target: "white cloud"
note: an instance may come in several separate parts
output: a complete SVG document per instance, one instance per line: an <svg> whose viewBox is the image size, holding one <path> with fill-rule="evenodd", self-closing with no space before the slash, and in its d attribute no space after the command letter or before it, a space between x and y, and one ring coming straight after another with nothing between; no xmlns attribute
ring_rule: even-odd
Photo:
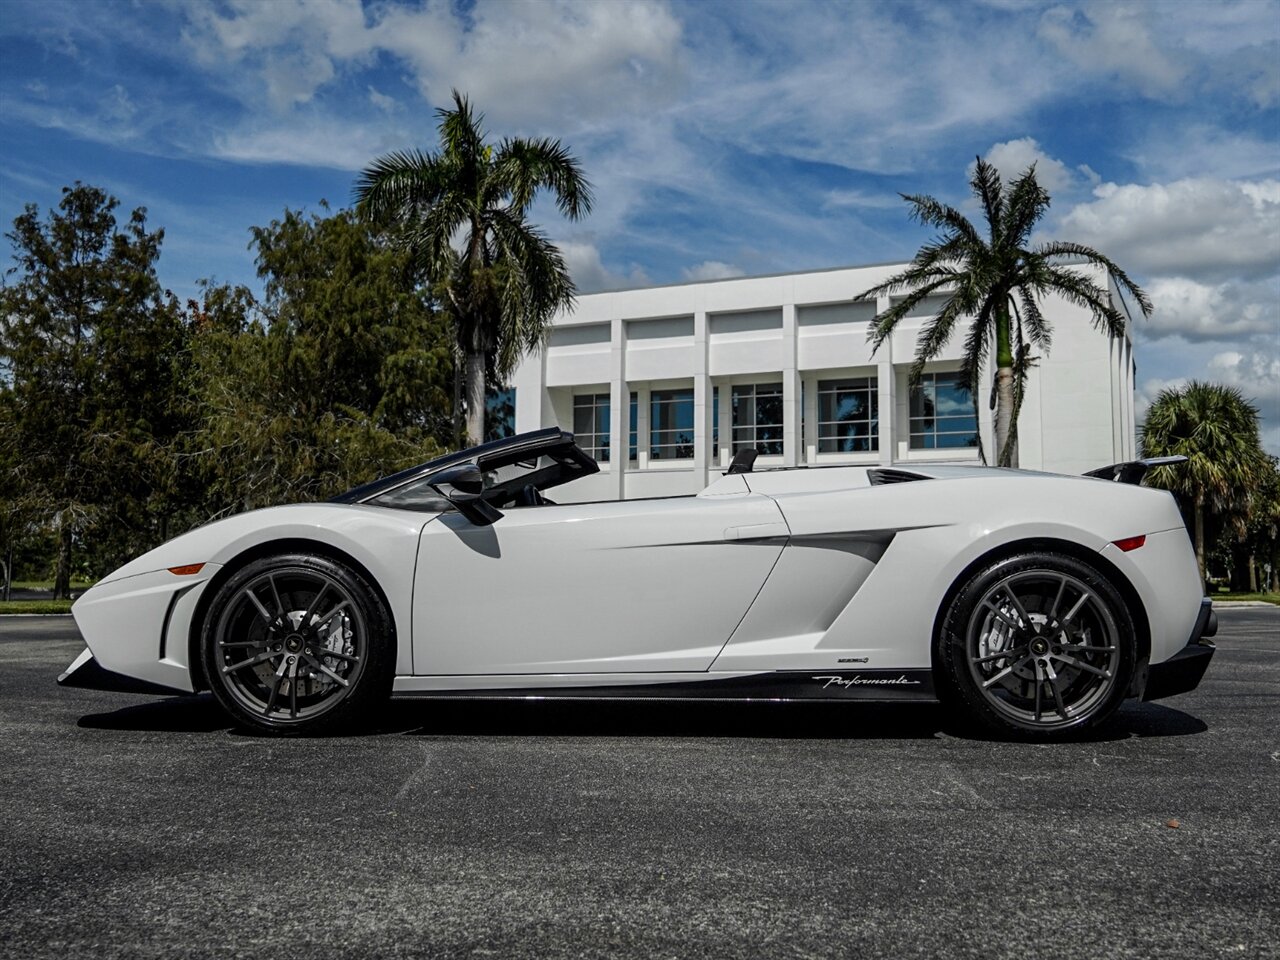
<svg viewBox="0 0 1280 960"><path fill-rule="evenodd" d="M615 272L604 266L599 249L592 243L579 241L559 241L557 244L564 258L569 272L579 293L588 293L646 286L652 282L642 269L634 266L628 273Z"/></svg>
<svg viewBox="0 0 1280 960"><path fill-rule="evenodd" d="M1268 341L1258 341L1250 345L1247 353L1234 350L1218 353L1208 363L1210 379L1236 387L1258 408L1264 448L1273 454L1280 455L1280 343L1273 337Z"/></svg>
<svg viewBox="0 0 1280 960"><path fill-rule="evenodd" d="M593 2L586 0L559 0L553 3L477 4L466 19L442 3L419 8L389 7L369 30L370 43L401 58L412 69L423 95L434 102L443 102L451 85L465 91L498 123L563 125L566 115L580 121L609 118L628 110L670 100L683 84L681 24L665 3Z"/></svg>
<svg viewBox="0 0 1280 960"><path fill-rule="evenodd" d="M367 86L369 101L380 110L387 113L392 113L400 109L400 105L396 99L379 91L372 85Z"/></svg>
<svg viewBox="0 0 1280 960"><path fill-rule="evenodd" d="M464 90L498 123L534 123L610 116L615 111L649 102L654 93L673 93L680 84L681 25L665 3L597 3L586 0L557 0L551 3L477 4L465 13L444 2L421 6L374 5L367 19L360 0L230 0L225 16L216 7L193 7L184 37L202 62L213 69L229 62L247 65L265 83L269 100L278 109L307 102L349 66L365 64L380 53L400 58L428 102L445 103L451 86ZM250 103L257 93L253 82L238 86L241 97Z"/></svg>
<svg viewBox="0 0 1280 960"><path fill-rule="evenodd" d="M734 278L743 276L744 272L737 267L723 262L708 260L691 267L684 268L682 274L685 279L691 281L704 281Z"/></svg>
<svg viewBox="0 0 1280 960"><path fill-rule="evenodd" d="M267 4L256 0L232 0L223 8L200 4L188 8L189 22L182 36L200 64L215 68L230 64L243 67L265 84L268 103L278 111L310 101L318 90L337 76L339 62L346 60L362 61L373 52L365 39L365 17L359 0L276 0ZM231 85L248 104L261 98L261 86L243 69L230 73Z"/></svg>
<svg viewBox="0 0 1280 960"><path fill-rule="evenodd" d="M1085 71L1132 80L1144 94L1151 96L1173 94L1187 73L1186 67L1167 51L1161 49L1154 38L1146 17L1165 6L1108 2L1088 4L1081 8L1057 6L1045 11L1039 26L1039 35Z"/></svg>
<svg viewBox="0 0 1280 960"><path fill-rule="evenodd" d="M837 189L828 191L823 194L823 209L863 208L878 209L905 208L902 199L894 192L873 193L857 189Z"/></svg>
<svg viewBox="0 0 1280 960"><path fill-rule="evenodd" d="M1034 162L1038 182L1052 194L1070 188L1075 180L1074 174L1063 162L1047 155L1036 140L1029 136L993 145L984 158L996 167L1006 180L1012 180L1024 173Z"/></svg>
<svg viewBox="0 0 1280 960"><path fill-rule="evenodd" d="M1146 283L1145 288L1155 306L1155 312L1142 328L1144 338L1154 338L1176 335L1192 339L1220 340L1224 338L1267 333L1280 337L1280 291L1273 282L1248 284L1234 281L1218 284L1205 284L1183 277L1158 277Z"/></svg>
<svg viewBox="0 0 1280 960"><path fill-rule="evenodd" d="M274 125L264 120L232 129L215 137L209 152L221 159L251 163L279 163L349 170L360 169L374 157L402 145L405 137L396 135L396 128L376 123L344 121L318 112L307 123Z"/></svg>
<svg viewBox="0 0 1280 960"><path fill-rule="evenodd" d="M1227 130L1200 123L1170 125L1162 123L1143 135L1137 143L1124 151L1128 159L1140 168L1152 182L1167 182L1195 177L1225 180L1250 180L1265 179L1280 174L1280 156L1274 137L1259 137L1247 132Z"/></svg>
<svg viewBox="0 0 1280 960"><path fill-rule="evenodd" d="M126 89L121 84L116 84L99 100L99 115L106 120L124 123L132 119L138 110L131 100Z"/></svg>
<svg viewBox="0 0 1280 960"><path fill-rule="evenodd" d="M1094 190L1095 200L1075 206L1062 220L1060 237L1096 247L1131 272L1183 276L1208 282L1240 276L1253 279L1274 274L1280 261L1280 181L1234 182L1205 178L1190 178L1167 184L1137 185L1102 184Z"/></svg>

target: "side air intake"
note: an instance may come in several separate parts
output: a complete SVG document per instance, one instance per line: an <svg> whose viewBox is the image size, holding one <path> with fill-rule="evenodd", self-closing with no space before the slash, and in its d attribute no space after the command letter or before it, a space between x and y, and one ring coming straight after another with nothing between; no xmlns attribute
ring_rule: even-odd
<svg viewBox="0 0 1280 960"><path fill-rule="evenodd" d="M876 468L867 471L870 485L882 485L931 479L922 475L902 470L887 468Z"/></svg>

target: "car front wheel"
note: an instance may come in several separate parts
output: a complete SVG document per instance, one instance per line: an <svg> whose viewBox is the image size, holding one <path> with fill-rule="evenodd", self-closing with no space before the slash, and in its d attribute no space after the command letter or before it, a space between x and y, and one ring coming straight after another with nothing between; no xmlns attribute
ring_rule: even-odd
<svg viewBox="0 0 1280 960"><path fill-rule="evenodd" d="M206 675L215 697L233 719L245 727L280 734L320 734L348 730L368 720L390 693L394 664L391 618L381 598L357 571L326 557L292 553L252 561L221 585L211 602L204 623L201 646Z"/></svg>
<svg viewBox="0 0 1280 960"><path fill-rule="evenodd" d="M1003 558L981 569L963 585L949 611L939 638L938 659L944 693L971 719L989 731L1048 739L1070 735L1099 725L1112 715L1125 697L1135 665L1134 625L1120 594L1101 572L1076 558L1044 551Z"/></svg>

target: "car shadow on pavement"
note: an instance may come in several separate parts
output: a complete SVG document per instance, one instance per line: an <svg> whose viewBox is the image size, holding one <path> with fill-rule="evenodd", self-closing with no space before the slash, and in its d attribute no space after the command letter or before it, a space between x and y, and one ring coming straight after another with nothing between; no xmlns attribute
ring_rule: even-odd
<svg viewBox="0 0 1280 960"><path fill-rule="evenodd" d="M643 737L817 739L986 739L955 724L938 704L662 701L480 700L405 700L392 701L365 735L473 736L478 737ZM152 700L79 718L78 726L91 729L185 733L207 733L224 730L234 734L252 735L234 728L210 694ZM1089 742L1194 735L1209 729L1201 719L1163 704L1127 702L1104 727L1080 738Z"/></svg>
<svg viewBox="0 0 1280 960"><path fill-rule="evenodd" d="M110 712L88 714L81 717L77 723L78 727L89 729L189 733L205 733L231 729L232 723L210 694L158 698L132 704Z"/></svg>

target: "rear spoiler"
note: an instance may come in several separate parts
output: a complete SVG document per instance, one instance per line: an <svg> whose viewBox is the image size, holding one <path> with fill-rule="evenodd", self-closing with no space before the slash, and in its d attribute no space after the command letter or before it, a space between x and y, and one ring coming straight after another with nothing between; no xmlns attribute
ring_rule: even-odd
<svg viewBox="0 0 1280 960"><path fill-rule="evenodd" d="M1086 472L1084 476L1093 477L1136 485L1140 483L1148 471L1154 467L1172 465L1188 462L1188 457L1181 455L1150 458L1114 464Z"/></svg>

